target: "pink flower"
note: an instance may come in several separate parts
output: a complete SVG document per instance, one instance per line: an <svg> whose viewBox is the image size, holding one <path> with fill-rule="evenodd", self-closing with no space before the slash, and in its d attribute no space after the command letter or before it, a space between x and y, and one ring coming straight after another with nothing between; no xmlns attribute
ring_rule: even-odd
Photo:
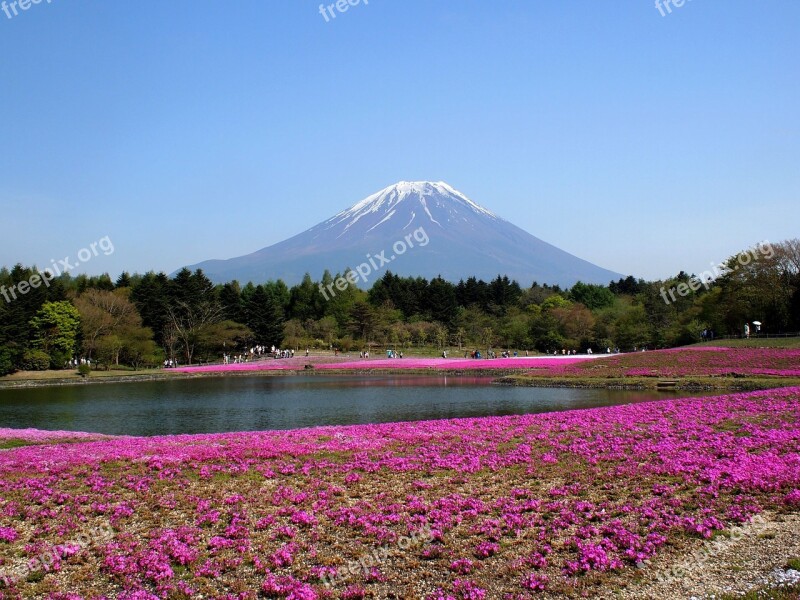
<svg viewBox="0 0 800 600"><path fill-rule="evenodd" d="M472 572L474 568L474 564L472 560L466 558L462 558L452 562L449 567L450 570L454 572L459 574L464 575L468 574Z"/></svg>
<svg viewBox="0 0 800 600"><path fill-rule="evenodd" d="M479 558L487 558L492 556L498 552L500 548L499 544L492 542L484 541L480 543L475 547L474 552L475 556Z"/></svg>
<svg viewBox="0 0 800 600"><path fill-rule="evenodd" d="M535 573L531 573L524 577L521 583L522 587L534 591L544 591L547 587L549 580L546 575Z"/></svg>
<svg viewBox="0 0 800 600"><path fill-rule="evenodd" d="M10 543L16 541L19 537L18 533L13 529L9 527L0 527L0 541Z"/></svg>

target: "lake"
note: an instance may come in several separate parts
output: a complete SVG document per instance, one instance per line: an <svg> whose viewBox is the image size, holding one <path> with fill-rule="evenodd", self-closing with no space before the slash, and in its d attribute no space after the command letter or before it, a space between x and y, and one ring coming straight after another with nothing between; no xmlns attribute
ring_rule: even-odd
<svg viewBox="0 0 800 600"><path fill-rule="evenodd" d="M491 384L492 377L393 375L346 375L326 376L265 376L216 377L113 384L103 384L0 390L0 427L82 431L121 435L159 435L288 429L324 425L340 425L548 412L622 404L684 396L688 394L645 391L512 387Z"/></svg>

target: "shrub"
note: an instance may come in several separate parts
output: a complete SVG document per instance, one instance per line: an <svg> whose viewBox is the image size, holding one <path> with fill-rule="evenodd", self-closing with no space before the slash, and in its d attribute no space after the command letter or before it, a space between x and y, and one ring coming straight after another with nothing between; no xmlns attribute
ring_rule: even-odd
<svg viewBox="0 0 800 600"><path fill-rule="evenodd" d="M41 350L26 350L23 354L21 365L24 370L37 371L47 371L50 366L51 359L49 354Z"/></svg>
<svg viewBox="0 0 800 600"><path fill-rule="evenodd" d="M50 356L50 368L55 370L64 369L67 364L71 358L71 353L59 350L53 350Z"/></svg>
<svg viewBox="0 0 800 600"><path fill-rule="evenodd" d="M84 378L88 377L92 370L90 365L86 364L81 364L78 368L78 373Z"/></svg>

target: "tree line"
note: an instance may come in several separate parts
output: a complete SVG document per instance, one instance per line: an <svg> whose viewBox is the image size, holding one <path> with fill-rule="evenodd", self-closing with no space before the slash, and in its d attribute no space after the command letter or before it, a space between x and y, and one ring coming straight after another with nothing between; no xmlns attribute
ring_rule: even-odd
<svg viewBox="0 0 800 600"><path fill-rule="evenodd" d="M351 285L327 300L320 291L340 277L326 271L319 282L307 275L292 288L279 280L260 284L232 282L216 286L200 271L181 270L172 278L163 273L122 274L114 281L108 276L64 275L12 299L0 299L0 375L23 369L65 368L78 356L103 367L136 368L156 366L169 359L185 365L220 359L223 354L239 354L256 345L301 349L314 348L349 350L372 347L536 350L541 351L622 349L670 347L700 341L703 330L722 335L738 335L746 322L759 321L765 334L800 331L800 240L791 240L771 246L772 253L744 262L739 254L727 260L728 271L704 286L685 271L667 280L650 282L630 276L605 285L578 283L567 289L536 282L527 287L500 275L489 283L473 277L454 283L438 278L402 277L388 271L366 291ZM9 287L37 276L35 267L0 268L0 286Z"/></svg>

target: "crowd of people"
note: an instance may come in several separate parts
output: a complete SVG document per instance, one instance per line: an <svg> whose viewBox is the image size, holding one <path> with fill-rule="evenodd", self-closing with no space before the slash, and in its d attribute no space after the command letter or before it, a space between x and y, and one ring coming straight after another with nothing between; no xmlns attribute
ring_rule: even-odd
<svg viewBox="0 0 800 600"><path fill-rule="evenodd" d="M223 364L236 364L249 362L263 358L290 359L295 357L295 349L279 349L273 345L268 349L264 346L257 345L242 353L234 356L227 353L223 355ZM493 350L487 350L485 354L476 349L471 351L465 351L464 358L478 359L515 358L520 356L520 351L502 350L499 355ZM386 349L386 357L390 359L400 359L404 358L403 352L392 349ZM578 350L562 348L560 354L566 356L578 355ZM370 354L369 350L359 351L359 359L370 359ZM178 366L177 361L164 361L164 368ZM619 353L620 349L607 347L606 354ZM559 350L551 351L547 350L547 355L559 355ZM442 350L441 358L448 358L448 350ZM339 355L339 349L330 345L335 356ZM309 349L305 349L305 358L309 357ZM530 352L525 350L524 357L530 356ZM588 349L586 354L593 354L592 350Z"/></svg>
<svg viewBox="0 0 800 600"><path fill-rule="evenodd" d="M223 364L236 364L245 363L264 358L283 359L294 358L295 354L295 349L284 349L276 348L273 344L268 351L266 346L256 345L243 353L233 356L227 353L223 354ZM310 354L307 348L306 353L306 358Z"/></svg>
<svg viewBox="0 0 800 600"><path fill-rule="evenodd" d="M93 361L89 358L82 357L79 359L76 357L67 361L65 366L68 368L72 367L76 368L80 365L86 365L91 366Z"/></svg>

